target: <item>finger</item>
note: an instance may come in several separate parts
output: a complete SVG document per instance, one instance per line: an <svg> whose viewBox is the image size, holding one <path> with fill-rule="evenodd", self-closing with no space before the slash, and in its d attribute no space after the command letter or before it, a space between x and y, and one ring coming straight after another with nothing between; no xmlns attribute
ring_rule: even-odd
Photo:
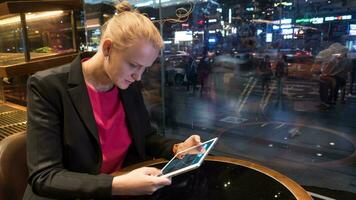
<svg viewBox="0 0 356 200"><path fill-rule="evenodd" d="M194 138L192 138L195 144L200 144L201 142L200 136L198 135L193 135L192 137Z"/></svg>
<svg viewBox="0 0 356 200"><path fill-rule="evenodd" d="M184 154L180 154L178 155L177 156L178 159L183 159L184 158Z"/></svg>
<svg viewBox="0 0 356 200"><path fill-rule="evenodd" d="M160 170L156 170L150 175L154 176L158 176L162 174L162 171Z"/></svg>
<svg viewBox="0 0 356 200"><path fill-rule="evenodd" d="M160 174L161 174L161 170L158 169L153 167L144 167L143 170L144 168L144 173L147 175L151 175L156 176Z"/></svg>
<svg viewBox="0 0 356 200"><path fill-rule="evenodd" d="M155 183L156 187L162 187L168 185L172 184L171 183L171 179L166 177L155 177L156 181L155 179Z"/></svg>
<svg viewBox="0 0 356 200"><path fill-rule="evenodd" d="M200 144L200 136L198 135L193 135L189 137L189 140L193 146L196 145Z"/></svg>

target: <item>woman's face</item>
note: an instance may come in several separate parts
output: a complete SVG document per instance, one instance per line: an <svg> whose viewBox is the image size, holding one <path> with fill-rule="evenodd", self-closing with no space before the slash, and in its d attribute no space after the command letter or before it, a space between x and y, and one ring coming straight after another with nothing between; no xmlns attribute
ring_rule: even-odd
<svg viewBox="0 0 356 200"><path fill-rule="evenodd" d="M151 66L157 57L159 52L150 42L144 41L140 41L135 45L125 50L121 51L115 48L111 49L110 57L108 61L104 61L104 69L106 73L113 83L115 85L121 89L126 89L135 81L141 80L141 77L146 68Z"/></svg>

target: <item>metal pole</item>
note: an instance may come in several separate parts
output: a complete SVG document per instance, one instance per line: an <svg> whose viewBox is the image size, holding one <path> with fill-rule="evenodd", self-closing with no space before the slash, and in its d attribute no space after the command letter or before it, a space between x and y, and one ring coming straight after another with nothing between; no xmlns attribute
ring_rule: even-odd
<svg viewBox="0 0 356 200"><path fill-rule="evenodd" d="M74 10L71 10L71 25L72 35L73 49L74 49L76 53L77 51L78 53L79 49L77 34L77 27L75 18L75 14Z"/></svg>
<svg viewBox="0 0 356 200"><path fill-rule="evenodd" d="M282 14L283 10L282 11L283 7L282 4L282 0L280 0L279 8L280 6L279 13L279 32L280 30L281 32L281 27L282 21L281 23L282 18ZM280 51L281 47L280 47L283 41L282 42L283 37L281 33L280 31L279 35L279 40L278 49L278 53L280 53Z"/></svg>
<svg viewBox="0 0 356 200"><path fill-rule="evenodd" d="M83 50L83 51L87 51L88 49L90 39L87 37L89 37L88 33L87 24L87 13L88 11L86 9L86 5L85 1L82 1L83 9L84 21L84 25L83 23L84 27L85 41L85 46Z"/></svg>
<svg viewBox="0 0 356 200"><path fill-rule="evenodd" d="M20 15L22 31L22 37L23 45L25 60L26 62L30 61L30 51L29 47L28 34L26 20L25 13L21 13Z"/></svg>
<svg viewBox="0 0 356 200"><path fill-rule="evenodd" d="M166 118L165 99L165 74L164 55L164 49L162 48L160 53L161 53L160 61L161 71L161 98L162 102L161 111L162 109L161 115L162 119L161 132L162 135L165 135ZM161 0L159 0L159 15L160 33L163 38L163 28L162 11L162 7Z"/></svg>

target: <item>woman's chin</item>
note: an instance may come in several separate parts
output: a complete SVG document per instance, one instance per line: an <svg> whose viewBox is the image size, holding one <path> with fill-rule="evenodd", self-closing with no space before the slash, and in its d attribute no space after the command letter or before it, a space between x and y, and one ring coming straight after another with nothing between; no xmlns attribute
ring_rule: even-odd
<svg viewBox="0 0 356 200"><path fill-rule="evenodd" d="M127 89L132 83L133 82L125 81L119 84L118 85L119 88L123 90Z"/></svg>

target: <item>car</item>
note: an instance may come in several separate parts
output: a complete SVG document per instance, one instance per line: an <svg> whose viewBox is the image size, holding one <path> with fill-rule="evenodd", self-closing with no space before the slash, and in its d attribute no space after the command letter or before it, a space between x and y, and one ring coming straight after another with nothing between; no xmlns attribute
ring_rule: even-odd
<svg viewBox="0 0 356 200"><path fill-rule="evenodd" d="M164 57L165 75L166 83L167 85L182 86L184 83L185 72L185 68L188 63L188 62L191 57L189 54L183 51L177 51L176 53L166 52L165 51ZM156 61L156 62L160 63L160 56L159 56Z"/></svg>
<svg viewBox="0 0 356 200"><path fill-rule="evenodd" d="M287 61L294 62L313 62L314 60L314 58L311 52L309 51L297 49L281 49L279 52L279 54L286 55L287 57Z"/></svg>
<svg viewBox="0 0 356 200"><path fill-rule="evenodd" d="M286 63L287 61L288 71L288 77L300 79L314 79L316 74L320 73L321 63L317 62L314 62L314 60L309 58L307 59L295 59L295 57L288 57L287 55ZM273 61L272 62L272 69L274 72L275 66L276 68L277 61L275 60Z"/></svg>

